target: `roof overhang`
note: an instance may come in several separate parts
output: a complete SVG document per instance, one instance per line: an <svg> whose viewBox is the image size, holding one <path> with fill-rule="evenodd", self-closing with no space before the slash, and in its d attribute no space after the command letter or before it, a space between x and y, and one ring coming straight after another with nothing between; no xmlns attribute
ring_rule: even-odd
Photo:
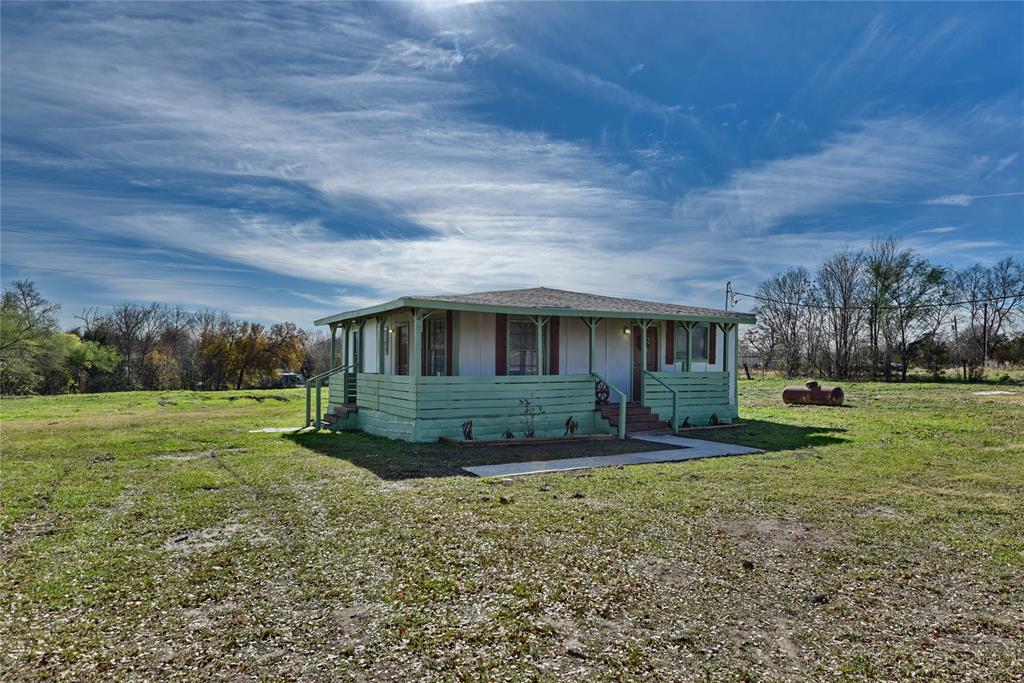
<svg viewBox="0 0 1024 683"><path fill-rule="evenodd" d="M421 298L404 297L374 306L341 313L319 319L313 323L318 326L335 324L405 308L420 308L477 312L503 313L516 315L586 317L638 319L750 324L756 324L756 316L752 313L738 313L727 316L653 313L642 311L609 311L562 308L549 308L506 306L495 304L476 304Z"/></svg>

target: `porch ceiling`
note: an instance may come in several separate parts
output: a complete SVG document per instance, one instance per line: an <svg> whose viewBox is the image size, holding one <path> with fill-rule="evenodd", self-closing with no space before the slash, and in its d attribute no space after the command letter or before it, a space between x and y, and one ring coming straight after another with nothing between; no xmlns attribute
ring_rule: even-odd
<svg viewBox="0 0 1024 683"><path fill-rule="evenodd" d="M566 291L542 287L526 289L494 291L460 295L408 296L370 307L341 313L316 320L315 325L325 325L374 315L403 308L420 308L502 313L527 315L647 319L754 324L755 316L751 313L738 312Z"/></svg>

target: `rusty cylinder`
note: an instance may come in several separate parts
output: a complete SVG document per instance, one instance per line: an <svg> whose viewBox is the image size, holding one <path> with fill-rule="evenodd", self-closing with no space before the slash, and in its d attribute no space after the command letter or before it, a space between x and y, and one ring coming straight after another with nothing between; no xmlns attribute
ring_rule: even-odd
<svg viewBox="0 0 1024 683"><path fill-rule="evenodd" d="M842 406L844 399L844 391L838 387L822 387L815 381L811 381L802 386L788 386L783 389L783 401L787 404L808 404L830 406Z"/></svg>

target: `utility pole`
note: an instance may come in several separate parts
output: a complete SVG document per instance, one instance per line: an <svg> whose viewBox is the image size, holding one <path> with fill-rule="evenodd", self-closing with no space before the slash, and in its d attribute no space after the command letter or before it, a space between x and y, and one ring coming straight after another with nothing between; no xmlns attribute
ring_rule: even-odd
<svg viewBox="0 0 1024 683"><path fill-rule="evenodd" d="M731 281L728 281L726 286L725 303L725 309L723 310L729 311L729 306L731 295Z"/></svg>

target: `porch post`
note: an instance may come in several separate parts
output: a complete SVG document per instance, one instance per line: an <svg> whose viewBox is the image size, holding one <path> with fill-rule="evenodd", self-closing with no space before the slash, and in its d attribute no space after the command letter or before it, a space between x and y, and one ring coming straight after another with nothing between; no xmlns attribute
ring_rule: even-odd
<svg viewBox="0 0 1024 683"><path fill-rule="evenodd" d="M366 319L358 321L356 328L357 342L353 345L355 354L354 361L356 364L356 372L364 372L364 365L363 360L365 356L365 338L363 332L365 327Z"/></svg>
<svg viewBox="0 0 1024 683"><path fill-rule="evenodd" d="M647 362L648 348L647 338L648 336L648 330L652 323L650 320L638 320L637 322L640 329L641 339L640 384L641 394L640 398L641 404L646 404L646 387L645 374Z"/></svg>
<svg viewBox="0 0 1024 683"><path fill-rule="evenodd" d="M348 325L346 321L340 325L341 333L341 344L340 348L341 362L342 366L348 366L348 349L349 345L348 338Z"/></svg>
<svg viewBox="0 0 1024 683"><path fill-rule="evenodd" d="M332 369L337 367L337 324L330 324L330 331L331 335L330 340L330 359L329 368Z"/></svg>
<svg viewBox="0 0 1024 683"><path fill-rule="evenodd" d="M595 342L596 328L601 320L600 318L587 318L583 321L588 325L589 331L589 371L592 375L596 370L595 347Z"/></svg>
<svg viewBox="0 0 1024 683"><path fill-rule="evenodd" d="M733 343L732 366L732 373L733 405L734 419L738 419L738 366L739 328L739 323L729 325L735 334Z"/></svg>
<svg viewBox="0 0 1024 683"><path fill-rule="evenodd" d="M687 352L686 371L691 373L692 367L692 341L693 337L692 335L693 323L688 321L685 325L687 338Z"/></svg>
<svg viewBox="0 0 1024 683"><path fill-rule="evenodd" d="M409 360L409 375L415 377L421 375L422 334L424 314L421 309L412 309L413 324L411 344L411 357Z"/></svg>

